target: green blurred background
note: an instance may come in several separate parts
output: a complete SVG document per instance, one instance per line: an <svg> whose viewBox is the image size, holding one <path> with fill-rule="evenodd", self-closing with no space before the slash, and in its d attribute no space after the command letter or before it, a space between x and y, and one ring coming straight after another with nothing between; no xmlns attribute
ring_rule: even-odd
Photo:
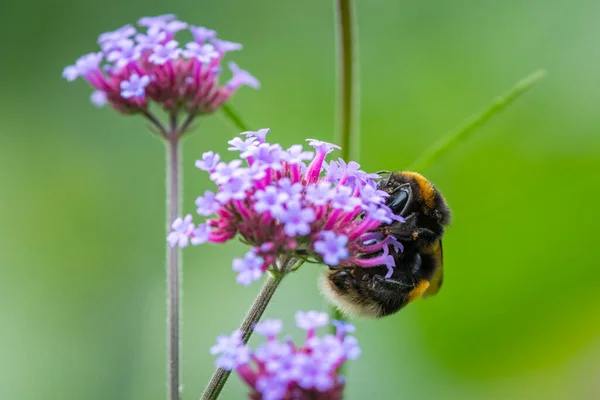
<svg viewBox="0 0 600 400"><path fill-rule="evenodd" d="M454 221L445 238L445 285L438 296L417 302L395 316L377 321L355 321L364 356L349 364L347 399L407 399L600 399L600 302L597 235L600 158L600 2L588 0L458 1L408 0L361 0L356 2L359 25L361 97L361 163L366 170L401 169L415 159L431 142L533 70L546 67L549 77L436 165L423 172L442 190L453 210ZM87 101L91 90L82 80L69 84L61 78L62 69L84 53L96 50L96 35L146 16L174 12L184 21L216 29L222 38L244 43L245 50L230 57L261 79L262 90L242 89L232 102L251 126L272 128L270 139L287 146L310 137L333 141L335 88L333 10L332 1L171 1L169 7L160 1L3 1L0 7L0 36L2 43L0 103L0 267L0 399L161 399L165 398L164 148L148 131L142 118L121 116L108 109L97 110ZM212 373L214 359L207 353L216 336L235 329L260 285L236 286L230 260L246 251L239 242L184 250L183 398L196 399ZM210 187L207 176L194 168L194 160L209 149L222 152L237 129L218 116L206 117L185 144L185 210L192 213L194 198ZM292 321L295 310L326 309L315 283L320 268L308 265L285 281L266 314L284 319L288 331L300 336ZM234 377L224 392L223 399L242 399L246 388Z"/></svg>

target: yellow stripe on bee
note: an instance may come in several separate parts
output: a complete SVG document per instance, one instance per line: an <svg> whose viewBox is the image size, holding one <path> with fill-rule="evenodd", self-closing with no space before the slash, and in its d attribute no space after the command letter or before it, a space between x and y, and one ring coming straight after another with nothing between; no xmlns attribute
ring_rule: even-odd
<svg viewBox="0 0 600 400"><path fill-rule="evenodd" d="M410 177L416 181L418 185L423 199L427 207L434 208L435 204L435 192L434 187L425 177L418 173L408 171L404 171L400 174Z"/></svg>
<svg viewBox="0 0 600 400"><path fill-rule="evenodd" d="M441 255L440 240L436 240L436 241L424 247L422 251L426 254L430 254L434 256L435 257L437 261L441 261Z"/></svg>
<svg viewBox="0 0 600 400"><path fill-rule="evenodd" d="M420 297L428 288L430 285L429 281L423 280L418 283L418 285L409 293L408 298L410 303L411 302L416 299Z"/></svg>

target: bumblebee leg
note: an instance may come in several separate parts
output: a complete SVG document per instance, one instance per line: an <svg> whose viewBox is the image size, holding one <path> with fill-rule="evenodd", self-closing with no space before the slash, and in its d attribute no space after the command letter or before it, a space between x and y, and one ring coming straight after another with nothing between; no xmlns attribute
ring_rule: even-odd
<svg viewBox="0 0 600 400"><path fill-rule="evenodd" d="M406 223L399 223L387 226L383 228L383 233L394 237L401 242L412 242L416 243L417 247L422 249L436 243L441 238L439 234L427 228L419 227L414 224L407 225Z"/></svg>
<svg viewBox="0 0 600 400"><path fill-rule="evenodd" d="M386 279L381 276L376 275L370 283L370 295L377 305L378 305L377 316L381 317L395 313L410 302L410 294L414 289L414 285L403 283L399 281L390 279Z"/></svg>
<svg viewBox="0 0 600 400"><path fill-rule="evenodd" d="M408 293L415 288L414 284L406 283L397 280L391 279L386 279L382 276L378 275L374 275L371 284L374 290L379 291L387 291L397 293Z"/></svg>
<svg viewBox="0 0 600 400"><path fill-rule="evenodd" d="M419 228L413 231L411 235L414 240L419 242L419 247L425 247L437 242L441 236L430 229L424 228Z"/></svg>

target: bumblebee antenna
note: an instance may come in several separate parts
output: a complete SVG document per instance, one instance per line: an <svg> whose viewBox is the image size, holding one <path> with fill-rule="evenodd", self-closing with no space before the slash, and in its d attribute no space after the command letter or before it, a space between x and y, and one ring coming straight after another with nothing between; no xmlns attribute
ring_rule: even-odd
<svg viewBox="0 0 600 400"><path fill-rule="evenodd" d="M388 177L391 176L392 172L388 170L381 170L376 172L375 173L375 174L380 175L388 175Z"/></svg>
<svg viewBox="0 0 600 400"><path fill-rule="evenodd" d="M382 170L378 171L374 174L381 175L387 175L387 178L381 178L386 180L384 182L385 187L386 186L388 185L392 176L392 172L388 170Z"/></svg>

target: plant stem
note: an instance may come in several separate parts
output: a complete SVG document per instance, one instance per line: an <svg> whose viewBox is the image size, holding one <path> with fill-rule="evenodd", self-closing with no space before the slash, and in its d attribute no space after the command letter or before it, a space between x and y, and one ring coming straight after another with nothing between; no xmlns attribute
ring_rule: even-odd
<svg viewBox="0 0 600 400"><path fill-rule="evenodd" d="M353 22L353 11L351 0L335 0L336 18L336 32L338 44L338 61L337 65L339 78L338 86L339 92L337 99L338 125L336 132L336 143L341 146L341 158L348 161L351 157L354 161L358 161L359 135L354 123L358 120L358 105L357 101L358 87L358 82L356 78L356 26ZM336 307L331 307L330 314L332 319L345 320L344 316Z"/></svg>
<svg viewBox="0 0 600 400"><path fill-rule="evenodd" d="M167 313L168 361L168 400L179 400L180 396L179 390L180 386L179 382L180 376L179 367L180 327L180 248L167 246ZM172 222L180 215L181 187L180 182L181 176L180 141L177 129L172 127L166 141L167 149L167 231L169 233Z"/></svg>
<svg viewBox="0 0 600 400"><path fill-rule="evenodd" d="M356 100L358 92L358 84L356 78L356 28L353 22L353 11L351 0L335 0L336 14L336 29L338 44L338 77L339 81L338 86L339 91L338 100L338 128L335 142L341 146L341 157L346 160L357 158L358 142L359 135L355 134L355 122L358 121L358 109Z"/></svg>
<svg viewBox="0 0 600 400"><path fill-rule="evenodd" d="M499 112L536 84L546 76L545 70L538 70L521 80L508 91L494 99L493 103L486 109L481 112L470 117L463 126L448 133L426 150L421 157L411 164L409 170L422 171L438 160L461 141L467 139L475 130L486 122L493 116Z"/></svg>
<svg viewBox="0 0 600 400"><path fill-rule="evenodd" d="M244 319L239 329L242 333L242 339L243 343L247 343L254 330L254 326L260 319L278 286L289 269L282 267L279 271L268 275L258 295ZM219 367L213 375L206 388L201 398L203 400L212 400L217 399L225 384L231 372L220 368Z"/></svg>

